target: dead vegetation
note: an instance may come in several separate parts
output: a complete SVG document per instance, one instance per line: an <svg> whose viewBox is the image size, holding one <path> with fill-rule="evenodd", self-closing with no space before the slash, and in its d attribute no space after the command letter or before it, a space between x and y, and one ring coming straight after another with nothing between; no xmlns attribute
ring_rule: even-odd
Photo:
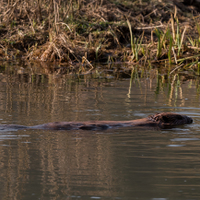
<svg viewBox="0 0 200 200"><path fill-rule="evenodd" d="M166 60L170 63L180 64L188 64L187 60L198 65L198 56L186 59L198 53L200 44L199 7L191 1L195 5L189 5L184 1L146 0L134 1L130 0L126 1L110 0L70 0L66 1L58 0L35 0L31 1L23 0L5 0L0 2L0 57L4 60L11 60L21 58L27 60L52 61L57 61L71 65L75 62L88 64L89 66L91 61L116 62L116 61L135 62L139 62L144 64Z"/></svg>

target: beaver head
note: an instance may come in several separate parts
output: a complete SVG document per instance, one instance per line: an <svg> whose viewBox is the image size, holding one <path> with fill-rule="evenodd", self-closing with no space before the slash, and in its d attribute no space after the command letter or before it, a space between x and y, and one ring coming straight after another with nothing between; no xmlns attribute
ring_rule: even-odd
<svg viewBox="0 0 200 200"><path fill-rule="evenodd" d="M169 128L174 126L179 125L189 124L193 122L192 118L189 117L185 115L182 115L174 113L157 113L157 114L149 116L148 119L152 121L157 123L160 128Z"/></svg>

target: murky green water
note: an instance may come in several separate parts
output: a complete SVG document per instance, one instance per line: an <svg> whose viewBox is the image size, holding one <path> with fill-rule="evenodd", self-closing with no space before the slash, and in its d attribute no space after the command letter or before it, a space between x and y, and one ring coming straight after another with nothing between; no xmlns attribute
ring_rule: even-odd
<svg viewBox="0 0 200 200"><path fill-rule="evenodd" d="M153 130L135 130L131 128L112 129L105 131L54 131L34 130L0 131L0 193L1 199L15 199L19 200L36 199L46 200L53 199L65 200L70 199L115 199L130 200L134 199L145 200L179 200L200 199L200 139L199 130L200 126L199 101L199 80L185 73L168 77L155 69L148 72L134 71L130 80L128 73L118 74L113 75L110 71L95 73L81 76L38 73L29 73L33 68L15 70L13 66L1 69L0 80L0 117L1 123L11 123L29 125L34 125L54 121L105 120L130 120L145 117L156 112L171 111L191 116L194 120L194 124L163 131Z"/></svg>

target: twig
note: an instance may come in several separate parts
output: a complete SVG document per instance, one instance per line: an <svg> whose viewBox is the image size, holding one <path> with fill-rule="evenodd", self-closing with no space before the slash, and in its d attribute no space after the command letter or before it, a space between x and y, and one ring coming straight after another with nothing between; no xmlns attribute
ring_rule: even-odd
<svg viewBox="0 0 200 200"><path fill-rule="evenodd" d="M84 55L82 58L82 63L86 62L91 68L90 70L92 70L94 67L93 66Z"/></svg>
<svg viewBox="0 0 200 200"><path fill-rule="evenodd" d="M180 64L182 65L178 66L169 73L171 74L178 69L184 65L185 64Z"/></svg>
<svg viewBox="0 0 200 200"><path fill-rule="evenodd" d="M151 14L156 12L157 10L158 9L154 9L154 10L145 16L143 17L145 18L151 15Z"/></svg>
<svg viewBox="0 0 200 200"><path fill-rule="evenodd" d="M68 25L66 23L62 22L59 22L55 24L61 24L67 26L67 27L70 31L72 34L72 31Z"/></svg>
<svg viewBox="0 0 200 200"><path fill-rule="evenodd" d="M158 25L158 26L144 27L134 27L134 29L141 30L149 29L153 29L165 26L163 25Z"/></svg>

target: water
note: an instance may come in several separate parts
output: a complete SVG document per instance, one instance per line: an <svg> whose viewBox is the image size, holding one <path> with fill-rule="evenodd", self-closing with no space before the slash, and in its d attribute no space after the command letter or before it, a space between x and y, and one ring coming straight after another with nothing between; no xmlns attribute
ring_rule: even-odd
<svg viewBox="0 0 200 200"><path fill-rule="evenodd" d="M78 76L70 75L61 75L25 72L20 75L18 69L11 73L10 69L1 73L0 90L0 119L2 124L9 123L28 125L34 125L54 121L105 120L128 120L146 117L157 112L171 111L189 115L195 120L193 124L162 131L150 129L144 130L136 130L130 127L100 131L85 131L81 130L63 131L30 130L8 131L0 131L0 193L1 199L15 199L19 200L32 199L36 200L57 199L61 200L72 199L106 199L111 200L120 199L125 200L129 199L150 200L182 200L200 199L200 161L199 157L200 145L199 126L200 128L198 79L186 79L187 74L167 78L153 70L143 75L135 73L132 81L124 75L119 78L105 71L101 75L93 74Z"/></svg>

